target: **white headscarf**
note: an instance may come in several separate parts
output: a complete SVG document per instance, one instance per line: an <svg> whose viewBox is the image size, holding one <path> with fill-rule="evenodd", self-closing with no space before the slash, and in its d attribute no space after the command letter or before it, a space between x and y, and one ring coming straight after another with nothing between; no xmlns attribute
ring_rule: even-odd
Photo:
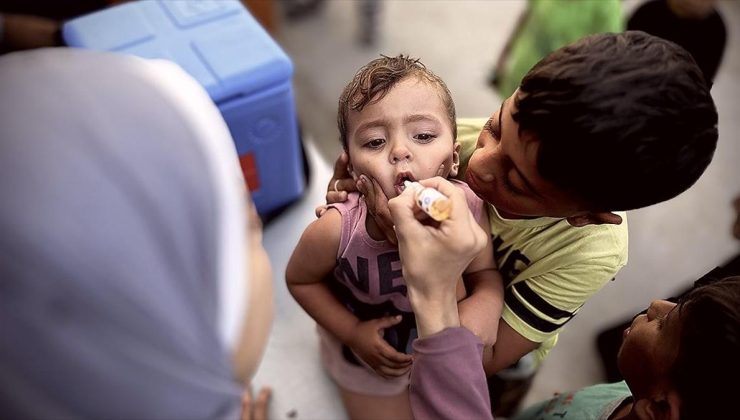
<svg viewBox="0 0 740 420"><path fill-rule="evenodd" d="M247 300L245 188L228 128L203 89L175 64L73 49L48 49L0 56L0 309L0 413L11 418L221 418L238 416L242 388L233 375L230 351L238 337Z"/></svg>

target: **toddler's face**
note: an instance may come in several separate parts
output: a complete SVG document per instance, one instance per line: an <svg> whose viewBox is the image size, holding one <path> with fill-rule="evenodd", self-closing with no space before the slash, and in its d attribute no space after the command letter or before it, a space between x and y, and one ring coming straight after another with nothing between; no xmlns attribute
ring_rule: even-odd
<svg viewBox="0 0 740 420"><path fill-rule="evenodd" d="M385 195L389 198L397 196L402 190L403 181L425 179L437 175L440 168L444 164L443 176L450 174L453 165L457 165L456 145L444 103L437 88L431 84L413 77L409 77L397 83L380 101L368 105L360 112L350 111L348 118L347 132L350 166L354 179L363 174L378 181Z"/></svg>

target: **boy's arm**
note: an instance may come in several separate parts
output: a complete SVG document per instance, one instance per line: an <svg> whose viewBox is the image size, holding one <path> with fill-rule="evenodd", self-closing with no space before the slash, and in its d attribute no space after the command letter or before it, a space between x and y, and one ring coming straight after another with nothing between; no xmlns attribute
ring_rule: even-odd
<svg viewBox="0 0 740 420"><path fill-rule="evenodd" d="M488 241L485 247L466 269L463 277L466 287L470 292L469 296L459 303L460 320L462 325L467 328L480 338L486 349L496 344L499 321L503 307L504 290L502 277L497 269L493 254L493 247L490 238L490 227L487 214L484 208L479 218L478 223L487 235Z"/></svg>
<svg viewBox="0 0 740 420"><path fill-rule="evenodd" d="M493 353L485 353L483 362L487 377L510 366L518 361L525 355L533 351L539 347L540 343L529 340L524 337L510 326L505 320L501 320L498 324L497 340L496 344L493 348Z"/></svg>
<svg viewBox="0 0 740 420"><path fill-rule="evenodd" d="M325 282L326 277L330 276L336 264L336 258L340 242L341 216L337 210L329 209L325 214L311 224L303 234L290 259L286 271L286 279L289 291L306 312L320 325L352 349L381 376L392 377L404 374L410 368L411 356L397 351L384 340L379 332L401 321L400 317L386 317L362 322L338 301Z"/></svg>
<svg viewBox="0 0 740 420"><path fill-rule="evenodd" d="M497 270L493 268L464 275L465 286L470 292L469 296L459 303L460 323L479 337L487 348L496 344L499 330L499 322L503 307L503 286L501 277Z"/></svg>
<svg viewBox="0 0 740 420"><path fill-rule="evenodd" d="M507 367L552 338L570 321L584 303L614 277L623 264L619 252L611 254L605 253L598 257L589 256L571 264L557 268L547 273L522 280L507 288L505 292L505 305L499 325L497 341L492 358L484 356L484 365L489 375Z"/></svg>

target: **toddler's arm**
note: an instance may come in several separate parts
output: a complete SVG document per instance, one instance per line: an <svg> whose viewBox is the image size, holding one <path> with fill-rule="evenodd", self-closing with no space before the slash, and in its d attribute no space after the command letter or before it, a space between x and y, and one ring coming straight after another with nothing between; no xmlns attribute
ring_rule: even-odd
<svg viewBox="0 0 740 420"><path fill-rule="evenodd" d="M286 268L286 280L289 291L309 315L343 342L347 340L358 321L333 295L324 281L325 277L331 274L336 264L336 258L340 237L339 223L341 223L341 215L335 210L331 210L307 227L295 248Z"/></svg>
<svg viewBox="0 0 740 420"><path fill-rule="evenodd" d="M400 322L400 319L389 317L366 321L361 321L345 307L331 292L324 280L333 272L340 241L341 215L336 209L330 209L323 215L306 228L293 253L286 268L286 280L290 293L309 315L344 344L350 347L381 376L389 377L401 375L410 369L411 356L398 352L386 342L378 332L383 329Z"/></svg>

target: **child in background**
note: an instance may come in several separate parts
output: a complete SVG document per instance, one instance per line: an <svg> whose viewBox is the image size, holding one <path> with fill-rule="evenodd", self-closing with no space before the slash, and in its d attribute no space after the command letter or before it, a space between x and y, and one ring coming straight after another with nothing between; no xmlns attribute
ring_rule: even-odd
<svg viewBox="0 0 740 420"><path fill-rule="evenodd" d="M286 277L290 292L301 305L318 323L323 364L340 388L350 418L411 418L408 397L408 373L411 366L411 343L416 336L414 319L404 285L398 248L386 239L367 207L363 196L356 192L348 195L347 202L334 204L304 232L287 266ZM386 197L396 197L403 189L404 181L414 181L437 176L456 176L458 169L458 146L456 142L455 109L449 91L443 81L417 60L400 56L379 58L361 68L339 98L338 124L343 146L349 157L349 170L355 181L364 182L373 179ZM496 342L497 325L503 303L503 284L494 263L491 241L470 263L459 284L457 297L462 324L478 335L489 348ZM454 181L467 197L468 205L478 224L490 235L487 214L480 199L462 182ZM486 317L480 318L466 316L474 306L486 307Z"/></svg>
<svg viewBox="0 0 740 420"><path fill-rule="evenodd" d="M738 388L735 381L740 373L740 365L737 356L740 352L740 277L728 277L718 282L693 289L677 304L662 300L652 302L647 311L635 317L630 327L624 331L624 340L617 357L618 367L626 380L620 382L590 386L574 392L561 394L552 399L536 404L513 418L517 420L578 419L590 418L609 419L715 419L735 417Z"/></svg>

